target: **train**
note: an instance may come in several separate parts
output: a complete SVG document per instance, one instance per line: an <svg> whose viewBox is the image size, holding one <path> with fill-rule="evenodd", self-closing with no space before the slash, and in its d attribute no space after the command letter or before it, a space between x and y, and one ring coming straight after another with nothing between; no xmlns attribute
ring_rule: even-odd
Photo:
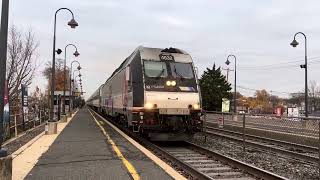
<svg viewBox="0 0 320 180"><path fill-rule="evenodd" d="M192 138L194 134L202 130L203 122L201 117L202 113L201 94L197 74L197 70L194 65L192 57L186 52L180 49L174 48L155 48L139 46L131 55L124 60L121 64L103 84L90 96L86 102L87 105L96 111L105 116L111 117L114 121L136 133L139 133L153 141L183 141Z"/></svg>

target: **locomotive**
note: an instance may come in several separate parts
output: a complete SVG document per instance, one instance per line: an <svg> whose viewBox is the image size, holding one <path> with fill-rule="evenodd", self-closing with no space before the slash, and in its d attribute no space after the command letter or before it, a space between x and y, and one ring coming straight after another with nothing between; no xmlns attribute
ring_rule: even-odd
<svg viewBox="0 0 320 180"><path fill-rule="evenodd" d="M92 95L87 101L87 105L105 116L110 116L117 122L135 132L140 133L153 141L180 141L189 139L197 132L202 131L203 122L201 118L201 95L195 66L190 55L184 51L176 48L164 48L166 49L145 47L140 46L128 57L121 64L112 74Z"/></svg>

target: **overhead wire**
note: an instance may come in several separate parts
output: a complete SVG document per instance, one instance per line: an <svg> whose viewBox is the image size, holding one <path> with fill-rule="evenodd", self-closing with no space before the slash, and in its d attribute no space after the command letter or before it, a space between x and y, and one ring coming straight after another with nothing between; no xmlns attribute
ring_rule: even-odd
<svg viewBox="0 0 320 180"><path fill-rule="evenodd" d="M305 60L299 60L295 61L286 62L278 63L265 65L253 66L240 66L239 69L244 70L264 70L277 69L286 68L295 67L300 65L299 63L303 62ZM308 58L308 63L311 64L316 64L320 62L320 57L311 57L313 58Z"/></svg>
<svg viewBox="0 0 320 180"><path fill-rule="evenodd" d="M271 93L272 95L272 93L279 94L284 94L288 95L293 94L289 92L285 92L270 90L266 90L266 91ZM242 86L236 86L241 89L242 89L257 92L255 91L261 90L263 89L255 89Z"/></svg>

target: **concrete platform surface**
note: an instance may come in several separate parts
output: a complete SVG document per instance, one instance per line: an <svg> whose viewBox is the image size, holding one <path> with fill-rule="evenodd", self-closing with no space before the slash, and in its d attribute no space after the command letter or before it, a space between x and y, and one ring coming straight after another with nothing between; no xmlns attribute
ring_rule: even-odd
<svg viewBox="0 0 320 180"><path fill-rule="evenodd" d="M28 173L25 178L27 180L38 180L42 179L55 180L65 180L63 179L78 180L127 179L133 179L122 160L118 157L113 148L114 145L110 144L95 122L95 120L86 108L83 108L77 113L49 147L47 151L39 158L32 169ZM106 128L107 133L110 133L110 136L118 147L124 156L132 165L135 168L141 179L173 179L167 173L147 157L139 150L110 128ZM40 137L38 141L45 141L45 138Z"/></svg>

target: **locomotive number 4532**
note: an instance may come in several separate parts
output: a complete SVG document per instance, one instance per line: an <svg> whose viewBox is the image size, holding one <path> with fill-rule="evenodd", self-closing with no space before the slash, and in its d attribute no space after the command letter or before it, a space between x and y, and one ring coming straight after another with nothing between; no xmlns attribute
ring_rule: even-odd
<svg viewBox="0 0 320 180"><path fill-rule="evenodd" d="M174 61L174 56L173 56L169 54L160 54L159 56L160 60L169 61Z"/></svg>

